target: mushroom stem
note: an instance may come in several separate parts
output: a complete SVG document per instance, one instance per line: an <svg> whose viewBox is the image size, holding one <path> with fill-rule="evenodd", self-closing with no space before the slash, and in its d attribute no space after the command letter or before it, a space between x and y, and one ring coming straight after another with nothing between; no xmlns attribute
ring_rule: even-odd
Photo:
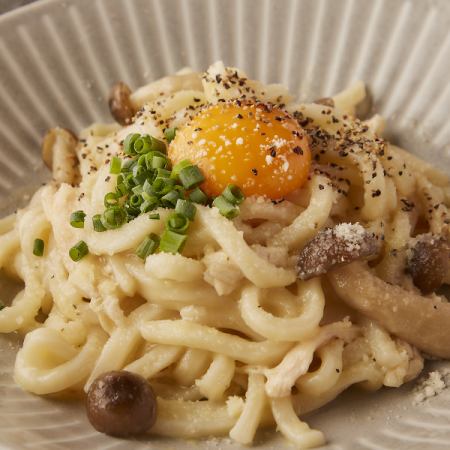
<svg viewBox="0 0 450 450"><path fill-rule="evenodd" d="M328 273L328 277L338 296L349 305L372 319L376 320L390 332L427 353L437 357L450 358L450 303L445 302L438 296L429 298L407 291L397 285L390 285L373 274L365 264L358 262L336 268Z"/></svg>
<svg viewBox="0 0 450 450"><path fill-rule="evenodd" d="M78 181L79 174L78 165L78 161L76 153L76 147L78 143L78 139L72 131L64 128L56 127L47 131L42 144L42 158L47 167L52 170L54 180L60 183L74 183Z"/></svg>

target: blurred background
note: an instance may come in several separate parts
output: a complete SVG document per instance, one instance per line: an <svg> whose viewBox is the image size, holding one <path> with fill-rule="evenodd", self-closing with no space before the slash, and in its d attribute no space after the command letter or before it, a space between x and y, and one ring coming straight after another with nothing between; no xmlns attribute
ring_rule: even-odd
<svg viewBox="0 0 450 450"><path fill-rule="evenodd" d="M35 1L36 0L0 0L0 14L1 14L8 11Z"/></svg>

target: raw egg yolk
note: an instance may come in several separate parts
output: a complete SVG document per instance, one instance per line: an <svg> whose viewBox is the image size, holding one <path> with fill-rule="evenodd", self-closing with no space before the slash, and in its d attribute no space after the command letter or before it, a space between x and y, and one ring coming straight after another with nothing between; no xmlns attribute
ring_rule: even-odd
<svg viewBox="0 0 450 450"><path fill-rule="evenodd" d="M210 106L204 109L192 119L190 123L178 130L175 139L171 142L168 152L173 164L186 159L200 167L206 179L201 187L210 196L219 196L229 183L240 187L246 196L256 195L265 196L271 199L279 199L301 187L307 179L311 161L311 155L306 134L295 119L280 108L260 103L227 102Z"/></svg>

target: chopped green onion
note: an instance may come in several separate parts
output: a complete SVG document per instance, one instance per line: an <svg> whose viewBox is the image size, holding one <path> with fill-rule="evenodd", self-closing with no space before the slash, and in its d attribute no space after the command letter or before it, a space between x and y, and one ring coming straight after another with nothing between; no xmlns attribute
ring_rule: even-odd
<svg viewBox="0 0 450 450"><path fill-rule="evenodd" d="M110 192L106 194L104 198L104 205L106 208L117 205L118 203L118 199L117 194L113 192Z"/></svg>
<svg viewBox="0 0 450 450"><path fill-rule="evenodd" d="M134 149L136 153L141 154L147 153L152 150L152 142L149 135L141 135L134 143Z"/></svg>
<svg viewBox="0 0 450 450"><path fill-rule="evenodd" d="M165 143L157 139L152 136L146 134L139 137L134 143L134 148L135 152L139 154L143 154L147 153L151 151L165 152L166 148Z"/></svg>
<svg viewBox="0 0 450 450"><path fill-rule="evenodd" d="M82 240L81 240L74 246L69 250L69 256L70 256L72 260L76 262L80 260L89 253L89 250L87 244Z"/></svg>
<svg viewBox="0 0 450 450"><path fill-rule="evenodd" d="M222 196L233 205L240 205L244 200L244 196L242 192L239 187L233 184L229 184L222 193Z"/></svg>
<svg viewBox="0 0 450 450"><path fill-rule="evenodd" d="M141 173L141 174L133 178L134 181L136 185L141 185L149 178L149 174L147 173Z"/></svg>
<svg viewBox="0 0 450 450"><path fill-rule="evenodd" d="M182 169L183 169L189 166L192 166L192 163L188 160L183 160L178 163L172 168L171 178L177 178Z"/></svg>
<svg viewBox="0 0 450 450"><path fill-rule="evenodd" d="M219 196L215 198L213 202L213 206L217 207L222 215L229 219L231 219L235 217L239 214L239 210L236 206L229 202L226 198L222 196Z"/></svg>
<svg viewBox="0 0 450 450"><path fill-rule="evenodd" d="M124 183L128 190L131 190L136 184L132 173L128 173L124 180Z"/></svg>
<svg viewBox="0 0 450 450"><path fill-rule="evenodd" d="M153 210L158 206L158 202L154 202L146 200L140 205L140 211L141 213L145 213L149 212Z"/></svg>
<svg viewBox="0 0 450 450"><path fill-rule="evenodd" d="M103 226L107 229L115 229L120 227L126 222L127 218L127 214L124 208L117 206L112 206L104 211L102 218L102 222Z"/></svg>
<svg viewBox="0 0 450 450"><path fill-rule="evenodd" d="M95 232L102 232L106 231L106 229L102 223L100 214L97 214L92 217L93 228Z"/></svg>
<svg viewBox="0 0 450 450"><path fill-rule="evenodd" d="M133 159L126 159L122 161L121 172L122 173L126 173L131 171L136 164L136 161Z"/></svg>
<svg viewBox="0 0 450 450"><path fill-rule="evenodd" d="M136 252L135 250L136 255L145 260L147 256L148 256L154 253L157 249L159 245L160 240L158 236L156 234L152 233L150 235L146 237L142 243L137 247Z"/></svg>
<svg viewBox="0 0 450 450"><path fill-rule="evenodd" d="M143 166L135 165L132 170L133 180L136 185L143 184L145 181L149 176L150 175L145 166Z"/></svg>
<svg viewBox="0 0 450 450"><path fill-rule="evenodd" d="M166 223L167 229L174 232L181 234L185 234L187 231L190 225L189 220L187 217L179 213L175 212L170 215Z"/></svg>
<svg viewBox="0 0 450 450"><path fill-rule="evenodd" d="M136 151L134 147L136 142L140 137L141 136L137 133L133 133L135 134L128 134L123 143L124 150L124 154L125 153L129 155L135 155Z"/></svg>
<svg viewBox="0 0 450 450"><path fill-rule="evenodd" d="M128 189L124 182L119 184L117 184L116 189L116 193L118 197L121 197L128 193Z"/></svg>
<svg viewBox="0 0 450 450"><path fill-rule="evenodd" d="M174 183L175 185L175 180L167 178L165 178L157 177L153 183L152 184L152 188L154 193L158 195L164 195L173 189Z"/></svg>
<svg viewBox="0 0 450 450"><path fill-rule="evenodd" d="M156 152L166 153L166 144L162 141L153 137L154 136L150 136L152 143L152 150Z"/></svg>
<svg viewBox="0 0 450 450"><path fill-rule="evenodd" d="M138 208L143 203L143 199L141 195L135 194L133 194L129 199L128 201L131 207L132 206L134 208Z"/></svg>
<svg viewBox="0 0 450 450"><path fill-rule="evenodd" d="M133 207L133 206L127 203L127 204L124 205L125 211L127 216L126 221L128 222L132 220L137 217L141 213L140 208Z"/></svg>
<svg viewBox="0 0 450 450"><path fill-rule="evenodd" d="M143 154L138 158L137 163L138 166L143 166L149 168L148 164L147 163L147 159L149 154L147 153L148 154Z"/></svg>
<svg viewBox="0 0 450 450"><path fill-rule="evenodd" d="M174 208L177 202L180 197L179 193L177 190L173 189L163 196L161 198L162 205L169 208Z"/></svg>
<svg viewBox="0 0 450 450"><path fill-rule="evenodd" d="M160 219L160 215L159 213L155 213L153 214L149 214L149 219L154 220L158 220Z"/></svg>
<svg viewBox="0 0 450 450"><path fill-rule="evenodd" d="M159 198L155 195L152 193L148 194L150 193L144 191L141 195L144 200L144 201L148 201L156 205L159 203Z"/></svg>
<svg viewBox="0 0 450 450"><path fill-rule="evenodd" d="M152 182L147 179L144 183L142 187L143 191L143 193L150 195L154 194L155 192L153 188L153 182ZM145 196L144 199L146 199Z"/></svg>
<svg viewBox="0 0 450 450"><path fill-rule="evenodd" d="M162 178L170 178L171 173L169 170L162 168L157 168L156 171L156 176L155 178L159 177Z"/></svg>
<svg viewBox="0 0 450 450"><path fill-rule="evenodd" d="M73 212L70 217L70 223L72 227L79 228L84 228L84 222L86 215L83 210L80 210Z"/></svg>
<svg viewBox="0 0 450 450"><path fill-rule="evenodd" d="M199 188L195 188L189 195L190 200L195 203L204 205L208 202L208 198L206 194Z"/></svg>
<svg viewBox="0 0 450 450"><path fill-rule="evenodd" d="M175 128L168 128L164 130L164 134L167 141L169 143L175 138L177 129Z"/></svg>
<svg viewBox="0 0 450 450"><path fill-rule="evenodd" d="M45 245L43 240L41 239L35 239L34 241L33 250L33 254L40 257L43 256L44 250Z"/></svg>
<svg viewBox="0 0 450 450"><path fill-rule="evenodd" d="M144 165L144 161L145 162L145 166L149 169L152 169L152 162L154 158L163 158L167 160L167 156L163 152L157 151L150 151L150 152L146 154L141 156L138 161L139 164L142 159L143 161L141 165Z"/></svg>
<svg viewBox="0 0 450 450"><path fill-rule="evenodd" d="M0 300L0 311L6 307L6 305L2 302Z"/></svg>
<svg viewBox="0 0 450 450"><path fill-rule="evenodd" d="M120 174L121 171L122 161L121 159L115 156L113 156L111 160L110 167L110 174Z"/></svg>
<svg viewBox="0 0 450 450"><path fill-rule="evenodd" d="M183 199L178 199L175 208L175 212L176 212L185 216L191 221L193 221L195 217L196 212L196 208L195 206L191 201Z"/></svg>
<svg viewBox="0 0 450 450"><path fill-rule="evenodd" d="M198 167L193 165L182 168L178 175L181 182L186 189L191 189L196 187L202 183L205 179L202 173Z"/></svg>
<svg viewBox="0 0 450 450"><path fill-rule="evenodd" d="M168 166L168 162L167 158L165 158L158 156L154 156L151 161L151 168L156 169L163 169Z"/></svg>
<svg viewBox="0 0 450 450"><path fill-rule="evenodd" d="M133 195L134 194L140 195L144 192L143 188L143 185L138 185L132 188Z"/></svg>
<svg viewBox="0 0 450 450"><path fill-rule="evenodd" d="M160 243L159 247L161 251L170 253L174 253L181 252L184 246L187 239L187 236L165 229L161 237Z"/></svg>

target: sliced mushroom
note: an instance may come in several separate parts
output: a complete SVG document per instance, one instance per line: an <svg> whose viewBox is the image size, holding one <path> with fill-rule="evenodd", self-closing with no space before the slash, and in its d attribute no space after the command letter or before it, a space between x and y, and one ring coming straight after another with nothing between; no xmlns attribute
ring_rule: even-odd
<svg viewBox="0 0 450 450"><path fill-rule="evenodd" d="M122 125L126 125L130 124L136 112L134 109L130 99L130 96L132 92L130 88L126 84L122 82L118 82L112 87L109 98L108 103L111 113L114 118L118 123Z"/></svg>
<svg viewBox="0 0 450 450"><path fill-rule="evenodd" d="M54 180L60 183L76 183L79 176L77 155L75 151L78 141L78 139L74 133L68 129L56 127L49 130L44 137L42 144L42 157L45 164L53 173Z"/></svg>
<svg viewBox="0 0 450 450"><path fill-rule="evenodd" d="M436 296L429 298L407 291L399 286L391 285L374 275L366 265L360 262L355 262L334 269L328 273L328 277L338 296L349 305L370 318L376 320L390 332L429 354L437 357L450 358L450 303L446 302L440 297Z"/></svg>
<svg viewBox="0 0 450 450"><path fill-rule="evenodd" d="M426 234L419 237L411 250L407 265L407 271L411 274L414 284L420 289L423 294L429 294L437 290L443 284L450 280L450 241L444 237L430 234Z"/></svg>
<svg viewBox="0 0 450 450"><path fill-rule="evenodd" d="M381 242L378 236L369 232L358 223L353 224L347 223L342 223L332 228L328 228L318 233L302 250L299 255L297 262L297 272L299 278L305 280L326 273L335 266L346 264L358 259L367 259L378 255L381 248Z"/></svg>

